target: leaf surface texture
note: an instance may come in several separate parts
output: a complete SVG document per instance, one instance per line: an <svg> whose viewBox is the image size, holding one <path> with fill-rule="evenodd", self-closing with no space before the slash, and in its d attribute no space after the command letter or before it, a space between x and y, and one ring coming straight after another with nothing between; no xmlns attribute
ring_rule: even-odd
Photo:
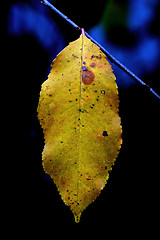
<svg viewBox="0 0 160 240"><path fill-rule="evenodd" d="M52 68L47 80L42 85L38 108L38 117L44 133L45 145L42 155L44 171L52 177L65 204L69 206L74 215L76 222L79 222L81 214L86 207L96 199L105 185L109 176L109 173L119 152L122 141L121 134L122 133L120 119L118 112L119 103L117 86L115 80L116 80L110 64L106 59L105 54L101 51L99 47L89 40L82 31L80 38L70 44L60 53L52 63Z"/></svg>

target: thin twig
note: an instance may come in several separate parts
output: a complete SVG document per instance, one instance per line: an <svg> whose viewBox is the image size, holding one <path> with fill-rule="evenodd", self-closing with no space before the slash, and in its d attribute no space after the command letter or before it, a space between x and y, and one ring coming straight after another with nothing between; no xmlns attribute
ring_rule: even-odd
<svg viewBox="0 0 160 240"><path fill-rule="evenodd" d="M113 56L101 45L86 32L85 31L85 35L93 42L100 47L101 50L103 51L110 61L116 65L127 74L138 83L147 88L145 89L148 89L150 93L154 94L156 97L160 99L160 97L150 86L146 84L138 77L131 71L125 66L121 63ZM55 12L59 15L64 19L77 30L81 30L82 29L67 17L67 16L62 13L50 3L46 0L42 0L41 3L46 6L53 10Z"/></svg>

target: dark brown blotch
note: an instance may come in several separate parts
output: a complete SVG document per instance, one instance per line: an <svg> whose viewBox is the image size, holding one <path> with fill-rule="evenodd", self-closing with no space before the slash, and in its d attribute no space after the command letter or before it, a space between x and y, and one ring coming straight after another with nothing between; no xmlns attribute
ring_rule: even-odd
<svg viewBox="0 0 160 240"><path fill-rule="evenodd" d="M95 78L95 76L93 72L89 70L85 71L82 70L82 82L87 85L91 85L93 82Z"/></svg>

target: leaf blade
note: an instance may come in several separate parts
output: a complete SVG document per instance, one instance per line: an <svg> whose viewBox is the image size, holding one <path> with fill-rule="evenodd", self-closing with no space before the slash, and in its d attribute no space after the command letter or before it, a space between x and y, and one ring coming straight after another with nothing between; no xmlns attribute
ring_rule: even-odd
<svg viewBox="0 0 160 240"><path fill-rule="evenodd" d="M58 189L65 204L70 207L75 217L75 221L79 222L82 211L92 202L96 199L105 185L109 176L108 171L110 171L118 154L121 144L121 129L120 118L118 114L118 105L119 107L118 93L114 75L110 65L106 59L106 57L97 46L90 41L83 32L79 39L69 44L57 57L53 62L52 69L47 81L43 83L40 98L38 110L38 117L44 132L45 144L42 156L44 169L53 179Z"/></svg>

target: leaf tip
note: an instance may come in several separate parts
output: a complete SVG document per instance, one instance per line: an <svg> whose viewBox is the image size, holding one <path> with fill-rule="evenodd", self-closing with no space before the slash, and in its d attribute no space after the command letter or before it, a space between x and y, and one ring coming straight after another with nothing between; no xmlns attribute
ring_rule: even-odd
<svg viewBox="0 0 160 240"><path fill-rule="evenodd" d="M74 214L75 222L78 223L80 222L81 213L77 214Z"/></svg>

